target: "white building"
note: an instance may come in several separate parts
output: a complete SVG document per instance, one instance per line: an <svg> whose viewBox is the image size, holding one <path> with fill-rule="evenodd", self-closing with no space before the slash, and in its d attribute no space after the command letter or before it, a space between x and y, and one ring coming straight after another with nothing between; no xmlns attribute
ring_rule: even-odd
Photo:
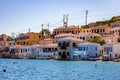
<svg viewBox="0 0 120 80"><path fill-rule="evenodd" d="M98 58L100 54L99 50L100 52L100 45L96 43L84 42L86 43L77 44L77 48L74 48L73 52L72 50L71 53L71 59L81 59L79 60L83 59L81 60L87 59L91 59Z"/></svg>
<svg viewBox="0 0 120 80"><path fill-rule="evenodd" d="M57 57L57 44L48 44L40 46L39 50L39 54L35 57L38 59L52 59Z"/></svg>
<svg viewBox="0 0 120 80"><path fill-rule="evenodd" d="M37 53L38 55L39 49L39 45L34 45L36 46L20 46L19 57L20 58L36 58Z"/></svg>
<svg viewBox="0 0 120 80"><path fill-rule="evenodd" d="M118 43L112 43L108 44L104 44L103 47L103 59L106 60L107 59L108 60L112 60L116 58L120 58L120 44Z"/></svg>

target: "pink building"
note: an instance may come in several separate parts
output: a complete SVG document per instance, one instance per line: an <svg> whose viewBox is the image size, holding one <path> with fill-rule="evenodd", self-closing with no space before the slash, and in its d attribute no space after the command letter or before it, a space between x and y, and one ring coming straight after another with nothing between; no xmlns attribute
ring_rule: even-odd
<svg viewBox="0 0 120 80"><path fill-rule="evenodd" d="M120 27L120 21L116 21L118 22L114 22L110 24L112 28L113 27Z"/></svg>
<svg viewBox="0 0 120 80"><path fill-rule="evenodd" d="M110 29L110 34L112 34L116 36L120 36L120 27L115 27Z"/></svg>
<svg viewBox="0 0 120 80"><path fill-rule="evenodd" d="M100 39L103 40L107 43L114 43L118 42L118 36L110 35L108 36L104 36Z"/></svg>

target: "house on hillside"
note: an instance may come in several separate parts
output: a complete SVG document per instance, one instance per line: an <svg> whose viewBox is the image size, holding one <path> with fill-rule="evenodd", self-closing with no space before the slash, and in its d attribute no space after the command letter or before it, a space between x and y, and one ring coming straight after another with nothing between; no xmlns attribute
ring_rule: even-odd
<svg viewBox="0 0 120 80"><path fill-rule="evenodd" d="M77 39L81 39L85 42L89 42L94 39L96 38L100 38L103 37L99 34L95 33L81 33L77 35Z"/></svg>

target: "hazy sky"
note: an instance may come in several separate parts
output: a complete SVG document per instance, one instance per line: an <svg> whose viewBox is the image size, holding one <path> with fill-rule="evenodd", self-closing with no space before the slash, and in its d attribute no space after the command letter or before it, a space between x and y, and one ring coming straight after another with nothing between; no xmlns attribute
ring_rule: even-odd
<svg viewBox="0 0 120 80"><path fill-rule="evenodd" d="M24 32L27 32L30 27L32 32L37 32L41 31L41 24L44 24L44 28L47 28L46 24L49 23L50 23L50 30L52 30L57 27L62 26L63 23L62 22L63 14L67 14L69 15L69 19L68 24L71 25L84 25L85 23L85 10L88 10L88 23L90 22L94 22L98 20L108 19L114 16L120 15L120 0L0 0L0 34L4 33L9 35L13 32L17 33L16 34Z"/></svg>

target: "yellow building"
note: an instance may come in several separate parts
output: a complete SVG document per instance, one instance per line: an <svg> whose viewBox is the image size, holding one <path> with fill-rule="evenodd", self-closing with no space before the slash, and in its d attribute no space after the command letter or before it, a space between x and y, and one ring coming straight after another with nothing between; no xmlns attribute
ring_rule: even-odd
<svg viewBox="0 0 120 80"><path fill-rule="evenodd" d="M39 34L37 33L29 32L27 33L23 33L18 36L16 43L18 45L34 45L39 43Z"/></svg>
<svg viewBox="0 0 120 80"><path fill-rule="evenodd" d="M62 27L55 28L53 32L54 36L55 35L66 33L79 34L81 29L77 26L70 26L66 27L62 26Z"/></svg>
<svg viewBox="0 0 120 80"><path fill-rule="evenodd" d="M7 38L8 40L9 36L5 34L1 34L0 37L0 51L6 49L4 48L8 47L8 43Z"/></svg>
<svg viewBox="0 0 120 80"><path fill-rule="evenodd" d="M84 28L86 29L82 28L81 29L81 33L91 33L91 28Z"/></svg>
<svg viewBox="0 0 120 80"><path fill-rule="evenodd" d="M109 26L97 26L95 27L91 27L92 34L93 33L97 33L102 35L106 35L110 34L110 31L111 27Z"/></svg>

